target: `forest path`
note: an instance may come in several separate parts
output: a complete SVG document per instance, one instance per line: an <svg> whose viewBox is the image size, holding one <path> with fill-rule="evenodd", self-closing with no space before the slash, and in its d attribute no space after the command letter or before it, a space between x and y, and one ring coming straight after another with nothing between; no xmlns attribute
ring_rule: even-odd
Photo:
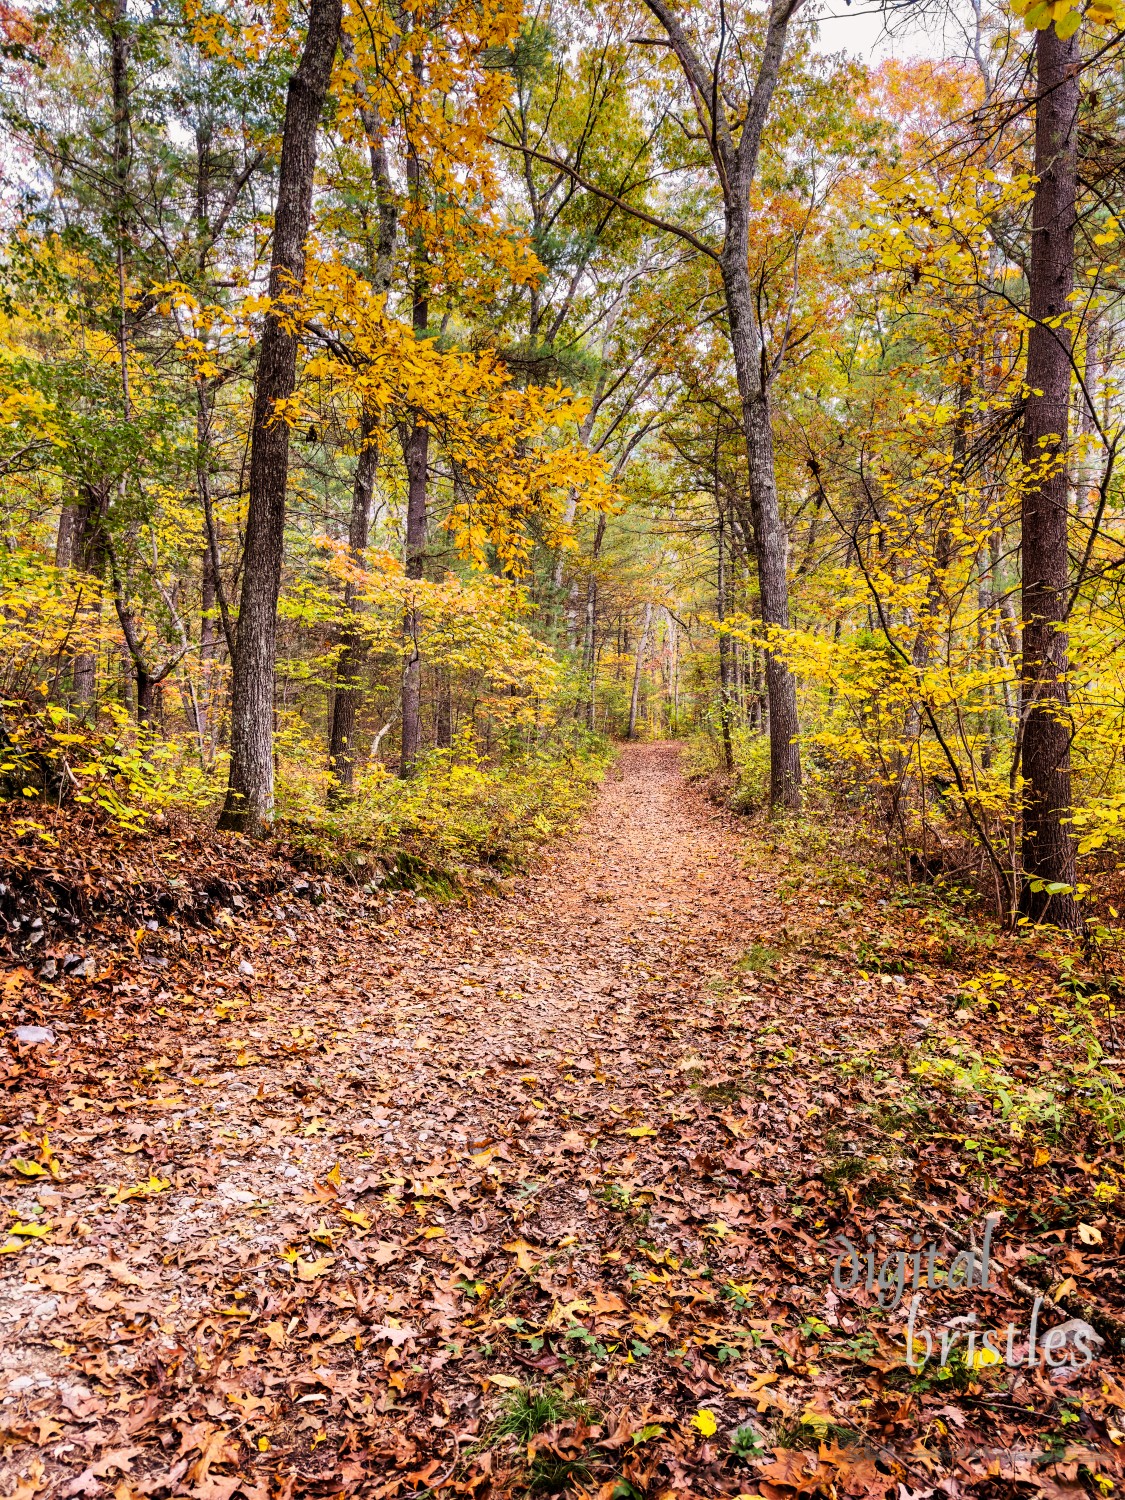
<svg viewBox="0 0 1125 1500"><path fill-rule="evenodd" d="M90 941L91 974L40 987L35 1017L55 1030L51 1044L8 1047L5 1176L11 1232L0 1267L0 1495L208 1500L527 1495L529 1486L610 1500L755 1494L774 1500L931 1493L936 1473L951 1475L953 1498L991 1480L990 1453L1045 1440L1057 1395L1037 1371L1016 1372L994 1406L937 1379L903 1396L903 1307L888 1320L862 1285L835 1296L830 1281L837 1232L892 1247L938 1231L948 1260L982 1219L997 1190L965 1163L948 1090L917 1081L931 1059L952 1056L971 1028L928 908L900 911L850 865L846 835L734 821L683 781L675 745L625 746L580 827L496 892L438 905L414 895L296 884L253 910L220 913L220 926ZM1058 1159L1068 1226L1085 1192L1085 1240L1051 1275L1096 1276L1110 1306L1123 1260L1085 1159ZM1033 1142L1002 1146L1011 1236L993 1262L1020 1267L1043 1260L1041 1172L1050 1153ZM1026 1324L1028 1286L1015 1278L979 1302L955 1289L928 1316ZM1029 1004L1020 1023L973 1018L977 1045L1037 1055L1043 1009ZM1096 1403L1097 1368L1055 1372ZM970 1100L973 1140L986 1128L985 1101Z"/></svg>
<svg viewBox="0 0 1125 1500"><path fill-rule="evenodd" d="M525 1460L489 1425L519 1377L587 1393L596 1409L673 1413L723 1389L675 1327L684 1306L669 1299L667 1284L704 1259L745 1271L745 1236L727 1228L743 1211L718 1160L746 1147L737 1071L746 1036L727 1020L751 995L733 996L732 966L758 927L776 925L777 909L742 868L732 823L683 782L674 744L624 747L582 826L497 897L437 906L409 894L288 904L229 927L229 942L207 939L158 976L119 964L111 998L78 1012L42 1074L57 1105L25 1115L24 1154L47 1125L61 1180L17 1181L14 1213L53 1225L4 1264L0 1301L0 1414L45 1455L52 1493L190 1494L204 1500L364 1489L389 1495L450 1476L524 1474ZM5 1472L28 1478L27 1452L16 1444ZM722 1316L710 1311L708 1338L721 1338ZM737 1174L758 1158L729 1158Z"/></svg>

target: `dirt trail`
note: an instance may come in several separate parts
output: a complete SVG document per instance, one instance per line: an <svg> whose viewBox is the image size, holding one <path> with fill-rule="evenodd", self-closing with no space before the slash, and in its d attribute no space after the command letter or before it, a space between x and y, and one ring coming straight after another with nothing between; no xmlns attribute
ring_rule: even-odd
<svg viewBox="0 0 1125 1500"><path fill-rule="evenodd" d="M510 1448L489 1452L490 1414L516 1379L561 1379L571 1396L617 1380L610 1406L675 1416L697 1355L673 1374L657 1355L670 1344L674 1304L654 1293L681 1256L705 1253L696 1224L717 1216L722 1191L692 1183L709 1204L686 1209L688 1184L739 1131L684 1103L685 1089L726 1031L719 998L708 986L747 944L746 912L754 896L725 820L683 784L674 745L625 749L583 827L497 898L439 908L407 894L377 899L362 919L337 900L311 911L279 902L263 921L239 924L227 949L179 959L164 975L119 972L105 1005L79 997L52 1057L31 1057L16 1149L27 1159L49 1125L48 1175L17 1181L13 1213L53 1227L9 1259L0 1303L5 1423L16 1448L7 1467L34 1493L250 1497L371 1486L388 1495L443 1477L472 1486L524 1468Z"/></svg>
<svg viewBox="0 0 1125 1500"><path fill-rule="evenodd" d="M856 969L854 945L878 942L877 916L857 918L847 871L793 869L784 851L728 820L682 782L675 746L626 747L583 826L495 896L437 907L410 894L284 895L256 914L229 914L225 936L177 929L163 959L106 945L93 978L40 987L37 1015L56 1030L52 1045L10 1049L5 1169L12 1234L0 1259L0 1494L206 1500L527 1494L527 1484L618 1500L759 1493L769 1500L925 1494L991 1484L998 1450L1020 1484L1107 1462L1101 1428L1063 1429L1056 1470L1029 1456L1078 1389L1103 1428L1125 1393L1082 1371L910 1376L902 1367L902 1310L888 1319L861 1285L837 1298L829 1285L835 1233L895 1244L938 1230L946 1256L998 1198L991 1179L963 1159L946 1091L919 1092L911 1061L966 1031L947 969L902 976ZM996 1266L1039 1266L1057 1245L1033 1178L1047 1153L1028 1145L1006 1190L1012 1239L994 1244ZM1001 1276L987 1298L950 1291L929 1315L1026 1322L1026 1291ZM1112 1290L1115 1230L1094 1203L1082 1209L1106 1244L1100 1261L1084 1239L1062 1268ZM1058 1165L1067 1215L1091 1169L1083 1160Z"/></svg>
<svg viewBox="0 0 1125 1500"><path fill-rule="evenodd" d="M604 1083L601 1098L613 1100L618 1088L634 1107L642 1103L629 1065L642 1017L637 1008L659 998L660 1020L675 1029L696 1024L700 987L745 947L752 888L739 869L737 847L721 815L683 785L675 746L628 747L577 838L541 859L537 873L523 881L518 898L492 907L484 918L459 913L444 930L439 946L409 954L397 977L400 987L418 987L413 1007L390 995L385 1019L414 1038L428 1028L445 1061L472 1066L519 1057L553 1064L564 1057L616 1073ZM544 1080L546 1110L536 1109L534 1138L549 1142L568 1120L566 1090ZM486 1132L497 1118L487 1091L471 1088L454 1091L470 1134ZM658 1088L664 1081L664 1067L657 1062L647 1083ZM409 1132L412 1116L403 1116L402 1127Z"/></svg>

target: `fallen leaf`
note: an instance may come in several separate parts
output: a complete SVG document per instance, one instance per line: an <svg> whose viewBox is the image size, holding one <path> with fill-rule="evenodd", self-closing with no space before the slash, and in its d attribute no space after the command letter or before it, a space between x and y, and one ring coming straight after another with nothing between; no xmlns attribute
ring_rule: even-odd
<svg viewBox="0 0 1125 1500"><path fill-rule="evenodd" d="M22 1158L14 1158L10 1163L11 1167L18 1173L26 1177L35 1178L48 1175L47 1168L34 1161Z"/></svg>
<svg viewBox="0 0 1125 1500"><path fill-rule="evenodd" d="M535 1248L522 1239L504 1244L503 1249L515 1256L519 1269L529 1273L534 1271L542 1261L535 1258Z"/></svg>
<svg viewBox="0 0 1125 1500"><path fill-rule="evenodd" d="M321 1257L311 1261L307 1261L298 1256L294 1262L298 1279L305 1282L316 1280L326 1272L334 1263L334 1257Z"/></svg>
<svg viewBox="0 0 1125 1500"><path fill-rule="evenodd" d="M717 1421L715 1416L709 1409L701 1408L691 1417L691 1424L706 1438L713 1436L717 1430Z"/></svg>

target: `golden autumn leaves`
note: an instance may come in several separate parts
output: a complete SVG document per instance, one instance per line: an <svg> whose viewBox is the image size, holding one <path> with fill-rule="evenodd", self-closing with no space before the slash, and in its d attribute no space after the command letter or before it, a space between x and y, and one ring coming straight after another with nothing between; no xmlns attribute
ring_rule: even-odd
<svg viewBox="0 0 1125 1500"><path fill-rule="evenodd" d="M572 437L589 404L561 385L521 387L494 351L447 347L436 337L424 337L386 312L385 298L346 265L331 259L310 264L304 289L286 296L273 310L309 347L296 394L277 407L275 417L297 432L332 421L383 453L400 423L417 420L430 429L452 481L453 498L444 522L460 555L481 567L490 549L506 577L523 577L534 542L561 549L571 546L568 512L615 509L615 493L604 459ZM212 310L201 308L185 286L170 285L157 288L168 306L205 325ZM208 340L188 333L179 342L180 351L206 374ZM258 316L269 308L269 299L256 295L245 302L240 317Z"/></svg>

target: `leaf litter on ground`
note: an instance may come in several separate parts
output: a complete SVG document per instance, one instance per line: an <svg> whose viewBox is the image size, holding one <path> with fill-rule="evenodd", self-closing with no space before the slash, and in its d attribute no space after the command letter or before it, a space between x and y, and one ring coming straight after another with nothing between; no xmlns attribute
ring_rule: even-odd
<svg viewBox="0 0 1125 1500"><path fill-rule="evenodd" d="M447 904L302 876L261 852L223 845L211 896L187 869L160 919L122 929L129 880L68 929L79 963L31 963L16 943L4 985L6 1254L0 1265L0 1415L9 1495L245 1496L573 1493L613 1499L670 1495L891 1496L974 1493L1110 1494L1121 1479L1125 1386L1121 1371L1121 1120L1096 1009L1060 995L1058 965L1044 944L993 937L985 959L929 895L865 886L837 850L802 851L802 834L737 824L682 781L674 746L628 746L581 832L541 854L531 872ZM986 1214L996 1214L990 1288L927 1290L918 1326L956 1340L947 1363L907 1368L905 1326L909 1294L887 1311L867 1284L833 1285L843 1237L874 1262L933 1241L944 1264L981 1236ZM966 1328L1016 1328L1019 1353L1038 1296L1042 1329L1075 1320L1102 1344L1091 1363L1012 1368L967 1354ZM15 1028L49 1028L52 1041L20 1042ZM23 854L27 889L43 853Z"/></svg>

